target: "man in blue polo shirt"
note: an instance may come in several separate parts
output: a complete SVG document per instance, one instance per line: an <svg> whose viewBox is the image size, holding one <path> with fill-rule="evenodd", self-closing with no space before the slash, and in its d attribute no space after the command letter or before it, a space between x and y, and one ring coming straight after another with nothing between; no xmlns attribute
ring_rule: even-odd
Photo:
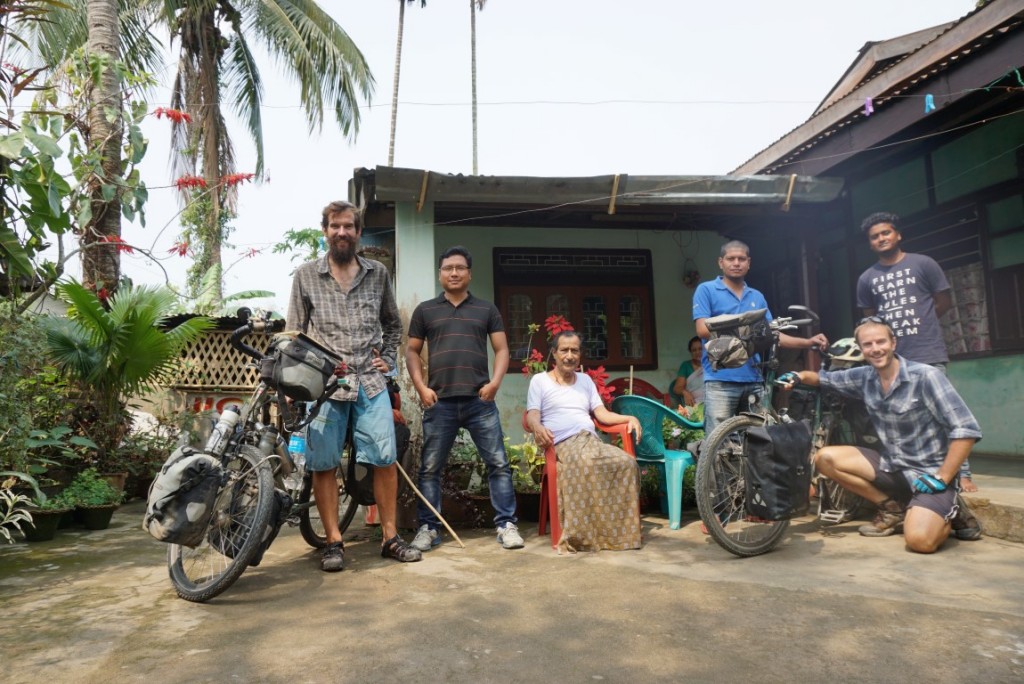
<svg viewBox="0 0 1024 684"><path fill-rule="evenodd" d="M516 525L515 500L510 467L504 447L499 415L494 399L509 365L510 356L502 319L493 303L474 297L468 290L472 277L472 256L465 247L455 246L444 250L439 259L439 279L444 292L438 297L419 304L414 311L410 322L406 355L407 367L423 407L423 445L419 475L419 486L424 497L440 512L441 506L440 478L458 430L466 428L487 468L488 482L498 540L506 549L523 548L523 542ZM418 505L419 529L412 543L413 548L426 552L440 542L440 521L421 501ZM421 353L425 339L428 343L428 382L424 381ZM487 340L495 354L493 378L488 373Z"/></svg>
<svg viewBox="0 0 1024 684"><path fill-rule="evenodd" d="M741 241L733 240L722 246L718 263L723 274L712 281L701 283L694 292L693 311L697 335L706 343L711 335L704 322L706 318L727 314L737 314L768 307L763 294L745 284L745 277L750 268L749 247ZM702 358L705 381L705 432L709 437L717 424L733 416L747 407L747 397L751 394L762 395L762 377L754 356L741 368L713 370L705 349ZM783 347L807 349L814 348L825 349L828 345L827 338L820 333L810 338L799 338L780 333L779 345ZM768 320L772 319L771 312L767 313Z"/></svg>

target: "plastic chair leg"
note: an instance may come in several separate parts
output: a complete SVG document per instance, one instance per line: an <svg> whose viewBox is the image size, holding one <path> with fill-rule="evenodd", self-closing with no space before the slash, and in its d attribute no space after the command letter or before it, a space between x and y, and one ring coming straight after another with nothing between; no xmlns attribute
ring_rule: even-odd
<svg viewBox="0 0 1024 684"><path fill-rule="evenodd" d="M557 472L548 471L542 481L540 508L538 518L538 535L545 535L550 521L552 548L557 548L561 533L557 495Z"/></svg>
<svg viewBox="0 0 1024 684"><path fill-rule="evenodd" d="M666 484L668 499L669 516L670 528L674 530L681 527L682 492L685 469L694 462L693 457L687 452L676 452L674 459L673 454L667 453L665 462Z"/></svg>

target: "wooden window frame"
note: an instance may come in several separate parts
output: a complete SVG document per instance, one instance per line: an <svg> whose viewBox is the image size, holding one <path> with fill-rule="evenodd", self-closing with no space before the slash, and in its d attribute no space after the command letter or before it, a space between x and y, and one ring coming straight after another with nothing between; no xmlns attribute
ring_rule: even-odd
<svg viewBox="0 0 1024 684"><path fill-rule="evenodd" d="M579 330L583 321L583 301L585 297L602 296L606 301L608 357L604 359L589 359L584 353L583 366L600 365L611 371L652 370L657 368L657 346L654 307L653 271L650 250L517 249L513 248L494 248L494 287L496 303L508 329L511 319L508 309L509 298L516 295L528 297L531 304L533 322L542 326L532 339L531 347L547 355L547 342L543 322L548 315L545 310L545 298L552 294L563 294L569 302L569 312L566 317ZM640 358L629 359L623 356L618 309L623 296L637 296L641 304L640 331L643 337L643 352ZM522 370L522 350L512 349L510 372Z"/></svg>

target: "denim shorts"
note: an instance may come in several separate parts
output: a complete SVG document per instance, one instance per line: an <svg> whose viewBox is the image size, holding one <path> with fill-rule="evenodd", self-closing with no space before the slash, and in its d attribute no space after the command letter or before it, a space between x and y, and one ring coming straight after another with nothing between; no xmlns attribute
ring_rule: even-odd
<svg viewBox="0 0 1024 684"><path fill-rule="evenodd" d="M872 466L875 473L875 478L872 484L878 489L908 509L916 506L928 509L948 521L954 517L957 511L956 496L960 488L959 477L944 490L938 493L924 493L913 490L902 471L888 472L881 470L881 458L879 453L867 448L855 447Z"/></svg>
<svg viewBox="0 0 1024 684"><path fill-rule="evenodd" d="M344 401L328 400L322 405L317 417L308 425L306 436L307 444L306 469L315 472L332 470L340 464L341 458L350 421L352 421L357 462L377 467L383 467L395 463L397 459L393 414L388 393L384 391L369 399L361 386L356 401Z"/></svg>

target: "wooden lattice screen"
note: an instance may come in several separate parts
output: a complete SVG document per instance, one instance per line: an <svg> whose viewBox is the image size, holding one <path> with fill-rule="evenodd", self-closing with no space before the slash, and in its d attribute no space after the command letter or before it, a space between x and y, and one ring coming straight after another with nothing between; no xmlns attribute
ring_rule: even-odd
<svg viewBox="0 0 1024 684"><path fill-rule="evenodd" d="M259 378L259 371L252 358L230 346L231 331L210 331L191 344L183 351L178 372L166 383L170 388L186 391L215 391L226 392L247 391L255 386ZM263 353L272 339L267 335L250 335L244 341Z"/></svg>

